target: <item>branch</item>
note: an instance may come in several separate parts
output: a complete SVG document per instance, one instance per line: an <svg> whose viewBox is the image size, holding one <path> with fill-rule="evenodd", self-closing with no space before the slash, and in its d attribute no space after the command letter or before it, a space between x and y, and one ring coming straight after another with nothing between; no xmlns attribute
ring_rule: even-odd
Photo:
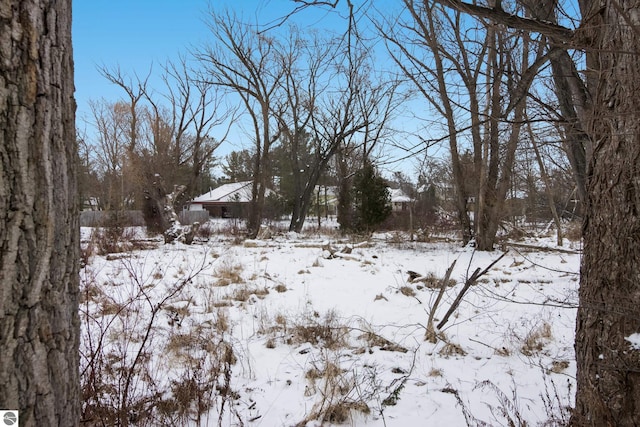
<svg viewBox="0 0 640 427"><path fill-rule="evenodd" d="M437 342L436 341L436 335L435 331L433 327L433 321L435 313L443 296L445 290L456 262L455 259L446 272L445 276L442 280L439 292L429 314L427 325L427 331L425 337L425 339L433 343Z"/></svg>
<svg viewBox="0 0 640 427"><path fill-rule="evenodd" d="M573 41L574 31L566 27L549 22L536 20L522 17L508 13L500 8L492 8L475 5L459 0L434 0L438 3L453 9L481 18L487 18L511 28L539 33L563 42L568 42Z"/></svg>
<svg viewBox="0 0 640 427"><path fill-rule="evenodd" d="M483 270L477 268L471 276L467 280L463 288L458 295L445 315L442 321L436 326L439 331L446 323L451 315L457 308L462 300L463 297L471 285L475 284L478 279L485 274L498 262L508 253L504 252L501 256L494 261L487 267Z"/></svg>

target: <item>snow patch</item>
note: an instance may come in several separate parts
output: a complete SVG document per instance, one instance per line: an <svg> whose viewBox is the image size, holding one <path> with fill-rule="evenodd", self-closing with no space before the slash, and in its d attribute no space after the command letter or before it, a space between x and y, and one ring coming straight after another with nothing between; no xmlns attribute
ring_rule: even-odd
<svg viewBox="0 0 640 427"><path fill-rule="evenodd" d="M625 340L630 342L631 348L635 350L640 350L640 333L634 333L627 337L625 337Z"/></svg>

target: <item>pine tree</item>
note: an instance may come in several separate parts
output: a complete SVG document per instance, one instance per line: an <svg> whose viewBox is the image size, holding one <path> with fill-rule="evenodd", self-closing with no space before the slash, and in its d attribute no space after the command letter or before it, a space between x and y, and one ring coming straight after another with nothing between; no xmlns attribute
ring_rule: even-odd
<svg viewBox="0 0 640 427"><path fill-rule="evenodd" d="M377 174L373 165L367 161L362 169L355 174L354 181L355 220L354 224L357 231L363 231L367 232L372 231L388 218L391 213L391 204L390 195L386 181L381 176Z"/></svg>

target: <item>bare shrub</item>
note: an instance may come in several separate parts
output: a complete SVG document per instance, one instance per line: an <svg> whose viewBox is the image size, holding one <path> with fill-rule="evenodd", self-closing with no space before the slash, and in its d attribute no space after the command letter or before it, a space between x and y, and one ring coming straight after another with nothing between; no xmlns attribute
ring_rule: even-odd
<svg viewBox="0 0 640 427"><path fill-rule="evenodd" d="M498 400L498 405L493 405L487 404L496 422L497 420L504 419L507 425L512 426L525 427L529 425L522 415L520 410L519 399L515 385L512 389L511 397L503 392L500 388L490 381L487 380L480 383L473 388L478 389L488 390L494 394Z"/></svg>
<svg viewBox="0 0 640 427"><path fill-rule="evenodd" d="M485 380L475 385L474 390L481 389L487 397L493 395L497 400L497 404L485 402L493 418L491 421L481 420L474 416L466 403L461 398L458 391L450 387L441 390L444 392L450 393L455 396L465 418L467 425L472 426L484 426L503 425L515 427L527 427L531 425L524 416L520 408L520 400L515 382L512 384L510 396L491 381ZM543 371L543 377L545 381L545 391L540 396L544 404L547 418L544 422L535 425L546 427L564 427L570 425L572 395L570 381L566 396L560 396L555 382Z"/></svg>
<svg viewBox="0 0 640 427"><path fill-rule="evenodd" d="M232 391L230 383L233 365L238 361L232 346L224 339L230 328L225 315L218 312L217 321L192 325L188 333L171 335L165 348L168 355L174 359L179 360L183 368L178 376L169 380L169 392L157 404L157 422L161 423L186 424L190 421L194 421L200 426L204 416L215 404L220 415L231 401L237 398L237 394Z"/></svg>
<svg viewBox="0 0 640 427"><path fill-rule="evenodd" d="M200 239L207 241L215 234L216 234L216 230L212 223L210 222L204 222L206 223L201 224L196 233L196 236Z"/></svg>
<svg viewBox="0 0 640 427"><path fill-rule="evenodd" d="M99 255L103 255L128 252L135 249L138 249L142 246L136 242L136 233L134 228L117 226L112 226L93 229L90 241L84 251L90 252L94 252Z"/></svg>
<svg viewBox="0 0 640 427"><path fill-rule="evenodd" d="M309 415L302 421L295 425L300 426L307 425L312 419L324 423L341 424L349 421L353 411L369 414L371 410L367 402L375 395L380 393L379 385L375 380L376 376L369 373L360 375L352 369L341 369L339 361L339 357L328 352L323 352L322 358L313 362L313 366L305 374L305 378L309 381L306 396L318 395L318 400L314 405Z"/></svg>
<svg viewBox="0 0 640 427"><path fill-rule="evenodd" d="M556 382L543 370L543 377L545 385L544 393L539 394L544 405L547 419L539 425L546 427L561 427L570 425L570 420L573 408L572 406L573 396L571 381L567 380L567 386L566 395L561 395L558 389Z"/></svg>

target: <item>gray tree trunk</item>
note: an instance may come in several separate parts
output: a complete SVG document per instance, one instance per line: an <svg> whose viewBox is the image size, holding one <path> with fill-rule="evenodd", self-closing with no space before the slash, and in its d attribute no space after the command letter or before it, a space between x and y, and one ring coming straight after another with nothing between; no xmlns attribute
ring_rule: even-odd
<svg viewBox="0 0 640 427"><path fill-rule="evenodd" d="M630 341L634 335L640 333L640 116L638 112L638 98L640 94L640 0L603 1L590 0L582 2L584 20L582 27L587 45L587 69L592 73L587 79L593 102L592 140L594 145L587 175L587 202L584 226L584 253L582 263L576 335L577 387L576 406L572 419L573 426L637 426L640 422L640 349Z"/></svg>
<svg viewBox="0 0 640 427"><path fill-rule="evenodd" d="M76 167L75 112L71 34L71 0L3 0L0 6L0 347L0 409L19 409L20 425L49 426L78 426L80 402L78 342L79 338L78 281L79 232L76 193Z"/></svg>

